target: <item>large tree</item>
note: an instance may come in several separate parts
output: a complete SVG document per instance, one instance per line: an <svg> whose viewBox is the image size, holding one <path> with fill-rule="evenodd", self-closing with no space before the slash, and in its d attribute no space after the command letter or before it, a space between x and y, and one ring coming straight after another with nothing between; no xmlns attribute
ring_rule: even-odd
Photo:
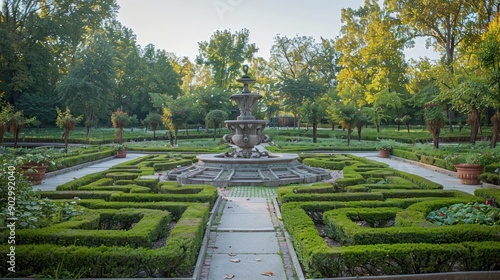
<svg viewBox="0 0 500 280"><path fill-rule="evenodd" d="M1 2L0 19L0 82L0 93L15 107L23 94L28 93L47 95L52 94L56 83L74 61L73 55L96 30L100 29L104 20L115 17L117 6L114 0L98 0L80 1L66 0L56 1L34 0L5 0Z"/></svg>
<svg viewBox="0 0 500 280"><path fill-rule="evenodd" d="M306 103L311 103L318 99L327 91L326 87L317 81L310 80L309 77L304 75L299 77L298 79L284 79L280 88L281 95L284 99L283 104L287 111L293 112L294 117L300 121L300 117L299 115L301 106L302 106Z"/></svg>
<svg viewBox="0 0 500 280"><path fill-rule="evenodd" d="M91 126L96 121L98 117L105 117L109 112L112 101L112 93L115 86L116 77L113 65L113 52L111 46L106 38L98 34L96 34L92 43L79 54L80 62L73 67L57 86L62 99L65 100L70 109L78 114L83 114L85 117L85 125L87 129L87 138L89 135Z"/></svg>
<svg viewBox="0 0 500 280"><path fill-rule="evenodd" d="M242 29L241 31L237 31L233 34L230 30L218 30L210 37L209 41L203 41L198 43L199 47L199 54L196 59L196 63L205 65L210 68L214 86L221 89L232 89L236 79L240 73L243 63L252 59L253 55L259 50L253 43L249 43L249 29Z"/></svg>
<svg viewBox="0 0 500 280"><path fill-rule="evenodd" d="M202 119L205 123L205 131L208 132L208 122L206 122L205 117L210 111L215 110L230 111L231 104L229 96L230 98L231 93L227 91L221 90L214 88L197 88L194 92L193 96L194 102L190 104L190 106L194 105ZM235 111L237 110L235 107Z"/></svg>
<svg viewBox="0 0 500 280"><path fill-rule="evenodd" d="M379 6L377 0L366 0L363 6L358 9L342 9L342 20L344 24L341 28L342 37L337 40L335 46L342 54L339 63L342 68L337 76L339 96L346 100L351 100L359 106L374 103L377 99L377 94L384 90L392 92L404 93L406 64L403 50L412 43L399 19Z"/></svg>
<svg viewBox="0 0 500 280"><path fill-rule="evenodd" d="M491 118L493 126L492 133L491 147L495 148L498 140L500 128L500 16L497 14L495 18L491 22L487 31L483 35L477 51L478 58L481 65L486 71L486 78L492 89L491 107L496 109L496 114Z"/></svg>
<svg viewBox="0 0 500 280"><path fill-rule="evenodd" d="M452 63L456 58L455 51L460 44L469 45L474 43L498 10L499 4L498 0L487 0L483 1L469 0L459 0L455 1L443 0L388 0L384 2L389 11L394 13L399 16L404 24L411 28L412 32L412 36L420 36L433 38L429 42L433 45L436 50L443 52L443 62L453 72Z"/></svg>

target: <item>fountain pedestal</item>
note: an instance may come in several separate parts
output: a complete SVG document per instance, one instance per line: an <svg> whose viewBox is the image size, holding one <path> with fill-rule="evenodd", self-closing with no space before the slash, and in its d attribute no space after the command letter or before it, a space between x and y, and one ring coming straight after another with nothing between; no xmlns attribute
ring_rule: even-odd
<svg viewBox="0 0 500 280"><path fill-rule="evenodd" d="M296 154L269 154L261 144L269 142L270 137L262 133L268 122L264 120L256 120L252 113L254 107L261 96L250 92L249 85L256 81L247 75L248 65L243 68L245 75L236 81L243 83L243 91L230 97L238 106L240 113L236 120L225 120L226 127L230 130L230 134L224 135L223 140L235 147L234 151L223 154L211 154L197 156L198 163L188 167L180 167L166 174L170 180L176 180L182 184L210 184L218 187L237 186L256 186L260 185L271 186L277 186L295 183L310 183L330 179L331 175L327 170L307 166L300 163Z"/></svg>

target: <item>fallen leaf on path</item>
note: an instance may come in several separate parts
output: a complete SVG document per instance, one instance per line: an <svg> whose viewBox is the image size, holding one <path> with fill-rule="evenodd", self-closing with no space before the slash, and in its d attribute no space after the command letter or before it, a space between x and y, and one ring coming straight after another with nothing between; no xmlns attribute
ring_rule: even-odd
<svg viewBox="0 0 500 280"><path fill-rule="evenodd" d="M222 278L225 279L231 279L235 277L236 276L231 274L227 274Z"/></svg>
<svg viewBox="0 0 500 280"><path fill-rule="evenodd" d="M234 263L238 263L241 261L238 259L231 259L230 261Z"/></svg>
<svg viewBox="0 0 500 280"><path fill-rule="evenodd" d="M255 261L260 262L262 260L260 258L256 258Z"/></svg>
<svg viewBox="0 0 500 280"><path fill-rule="evenodd" d="M234 253L228 253L229 256L236 256L236 254Z"/></svg>
<svg viewBox="0 0 500 280"><path fill-rule="evenodd" d="M270 272L265 272L261 273L261 275L268 276L274 276L274 273L269 271Z"/></svg>

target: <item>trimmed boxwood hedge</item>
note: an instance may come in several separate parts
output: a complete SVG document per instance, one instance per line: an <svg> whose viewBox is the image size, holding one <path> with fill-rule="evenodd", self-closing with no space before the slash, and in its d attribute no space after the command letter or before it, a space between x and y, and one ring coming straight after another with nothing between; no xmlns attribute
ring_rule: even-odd
<svg viewBox="0 0 500 280"><path fill-rule="evenodd" d="M305 158L302 161L302 163L311 166L316 167L333 170L341 170L346 166L351 164L352 163L348 160L340 160L336 157L335 156L327 158L325 157Z"/></svg>
<svg viewBox="0 0 500 280"><path fill-rule="evenodd" d="M48 166L47 172L53 171L57 169L61 169L70 167L89 162L103 159L112 156L116 153L111 149L106 148L101 151L89 153L83 153L78 155L60 158L55 160L55 165Z"/></svg>
<svg viewBox="0 0 500 280"><path fill-rule="evenodd" d="M56 190L76 190L80 187L94 182L100 179L105 178L107 171L103 171L99 172L96 172L77 179L75 179L66 183L60 185L56 187Z"/></svg>
<svg viewBox="0 0 500 280"><path fill-rule="evenodd" d="M344 209L334 210L325 212L323 216L325 225L325 230L331 237L345 245L382 244L411 243L432 243L436 244L453 243L459 243L465 241L494 241L500 239L500 226L487 227L480 225L465 224L461 225L455 225L451 227L441 226L434 226L421 227L403 227L371 228L358 226L352 219L362 220L367 219L374 220L378 219L383 220L387 218L386 216L395 215L399 211L393 208L390 212L387 208L365 209L360 209L346 208ZM383 218L379 217L384 214Z"/></svg>
<svg viewBox="0 0 500 280"><path fill-rule="evenodd" d="M145 187L132 184L128 184L130 185L112 185L96 186L88 185L80 187L79 190L100 191L119 191L127 193L150 193L152 189Z"/></svg>
<svg viewBox="0 0 500 280"><path fill-rule="evenodd" d="M92 247L104 245L105 246L129 246L134 248L141 247L151 247L152 242L166 235L168 231L168 225L171 218L169 213L165 211L146 209L130 209L117 210L111 209L88 210L84 215L74 217L68 221L64 222L40 229L20 229L16 231L16 241L19 244L56 244L61 246L78 245ZM135 225L126 230L109 230L100 228L108 228L104 224Z"/></svg>
<svg viewBox="0 0 500 280"><path fill-rule="evenodd" d="M453 271L458 267L462 270L486 270L499 268L500 262L497 256L500 251L500 242L496 241L451 243L447 244L411 243L391 244L361 245L335 247L329 247L324 240L318 233L313 222L304 209L299 206L303 203L287 203L282 206L281 211L285 227L291 235L295 250L308 278L323 278L330 277L368 275L388 275L442 272Z"/></svg>
<svg viewBox="0 0 500 280"><path fill-rule="evenodd" d="M497 204L500 204L500 189L492 189L483 188L479 189L476 189L474 192L475 195L484 198L486 201L486 199L490 199L494 198L495 199Z"/></svg>
<svg viewBox="0 0 500 280"><path fill-rule="evenodd" d="M118 193L112 194L109 201L116 201L139 202L154 202L167 201L190 202L207 202L213 205L218 195L216 188L212 186L207 186L199 192L195 194L138 194Z"/></svg>
<svg viewBox="0 0 500 280"><path fill-rule="evenodd" d="M172 220L178 221L186 209L191 206L196 207L207 207L210 205L207 203L201 203L200 206L196 206L198 203L174 202L109 202L104 200L94 199L82 199L77 201L78 205L80 205L90 209L112 209L135 208L153 209L160 210L164 210L169 212L172 216Z"/></svg>
<svg viewBox="0 0 500 280"><path fill-rule="evenodd" d="M42 198L57 199L73 199L77 198L82 199L101 199L109 201L112 194L122 193L117 191L44 191L40 193Z"/></svg>
<svg viewBox="0 0 500 280"><path fill-rule="evenodd" d="M464 192L443 190L441 185L415 175L378 166L367 159L348 155L353 160L351 165L343 168L345 178L337 180L334 184L335 193L329 193L330 188L320 188L316 193L313 186L309 192L306 186L291 186L278 189L278 198L281 205L281 212L285 228L289 232L300 262L307 278L343 277L365 275L386 275L443 272L462 270L492 270L500 267L498 256L500 249L500 226L463 225L439 227L426 221L427 212L458 202L482 201L486 198L472 196ZM325 237L320 236L314 222L323 221L325 230L330 236L344 245L339 247L328 245ZM352 197L361 197L374 194L383 196L376 200L356 200ZM371 224L378 224L386 227L374 228L360 226L367 222ZM335 201L324 201L335 197ZM391 226L393 218L396 226ZM490 197L491 193L482 193ZM363 221L359 226L356 222ZM342 200L344 194L346 199Z"/></svg>

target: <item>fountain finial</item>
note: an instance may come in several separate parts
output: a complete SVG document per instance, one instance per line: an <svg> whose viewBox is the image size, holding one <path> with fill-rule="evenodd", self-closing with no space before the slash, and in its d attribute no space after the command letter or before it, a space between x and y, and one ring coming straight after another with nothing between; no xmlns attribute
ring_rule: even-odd
<svg viewBox="0 0 500 280"><path fill-rule="evenodd" d="M242 67L244 74L241 78L237 79L237 82L243 83L243 89L242 93L249 94L251 93L248 87L248 85L256 82L256 80L251 78L248 74L249 66L247 65L245 65Z"/></svg>

